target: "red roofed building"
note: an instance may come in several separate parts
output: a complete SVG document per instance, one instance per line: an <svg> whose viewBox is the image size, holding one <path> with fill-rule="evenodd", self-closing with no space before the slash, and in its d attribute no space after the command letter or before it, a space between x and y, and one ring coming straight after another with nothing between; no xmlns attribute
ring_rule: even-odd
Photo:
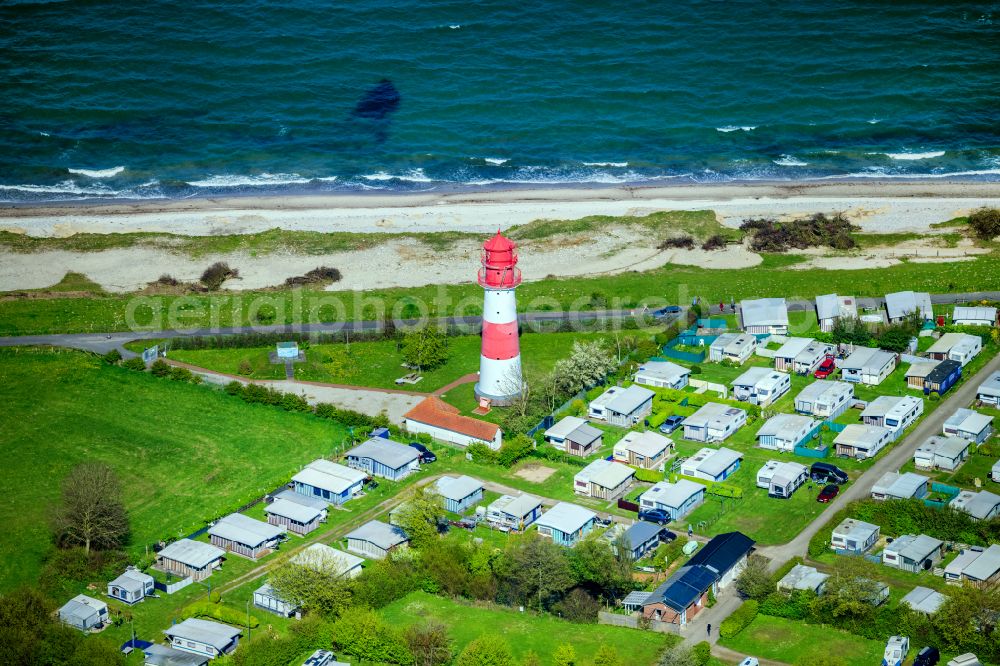
<svg viewBox="0 0 1000 666"><path fill-rule="evenodd" d="M477 442L485 444L494 450L499 449L502 441L502 432L496 424L461 415L458 409L436 397L428 397L404 414L403 426L411 433L426 433L439 440L466 446Z"/></svg>

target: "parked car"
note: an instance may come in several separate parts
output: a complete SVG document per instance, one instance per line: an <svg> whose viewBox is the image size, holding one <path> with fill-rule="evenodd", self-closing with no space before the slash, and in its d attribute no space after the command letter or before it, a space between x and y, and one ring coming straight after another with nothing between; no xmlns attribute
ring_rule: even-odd
<svg viewBox="0 0 1000 666"><path fill-rule="evenodd" d="M681 312L681 306L667 306L662 308L652 311L652 316L657 317L661 317L672 314L677 314Z"/></svg>
<svg viewBox="0 0 1000 666"><path fill-rule="evenodd" d="M839 494L839 486L833 484L829 484L824 487L817 496L817 501L821 503L827 503L833 500Z"/></svg>
<svg viewBox="0 0 1000 666"><path fill-rule="evenodd" d="M940 655L939 651L936 647L926 646L919 651L913 663L913 666L934 666L940 662Z"/></svg>
<svg viewBox="0 0 1000 666"><path fill-rule="evenodd" d="M815 378L821 379L825 379L834 374L837 368L835 364L834 357L828 354L825 359L821 363L814 373Z"/></svg>
<svg viewBox="0 0 1000 666"><path fill-rule="evenodd" d="M747 656L744 660L740 662L739 666L759 666L759 662L757 658L751 656Z"/></svg>
<svg viewBox="0 0 1000 666"><path fill-rule="evenodd" d="M364 482L364 487L367 489L373 489L378 488L379 484L378 481L371 477L368 477Z"/></svg>
<svg viewBox="0 0 1000 666"><path fill-rule="evenodd" d="M437 459L435 454L427 449L424 445L417 442L412 442L408 445L417 450L420 454L420 462L425 463L431 463L436 462Z"/></svg>
<svg viewBox="0 0 1000 666"><path fill-rule="evenodd" d="M659 431L664 434L669 434L682 425L684 418L683 416L674 415L669 417L659 426Z"/></svg>
<svg viewBox="0 0 1000 666"><path fill-rule="evenodd" d="M639 520L642 520L663 525L670 522L671 518L667 511L661 509L654 508L650 509L640 509L638 516Z"/></svg>
<svg viewBox="0 0 1000 666"><path fill-rule="evenodd" d="M676 540L678 535L670 530L664 529L659 533L659 539L661 543L670 543Z"/></svg>
<svg viewBox="0 0 1000 666"><path fill-rule="evenodd" d="M847 483L849 479L848 475L838 467L829 463L821 462L817 462L812 464L810 471L810 476L814 481L824 483L834 483L840 485Z"/></svg>

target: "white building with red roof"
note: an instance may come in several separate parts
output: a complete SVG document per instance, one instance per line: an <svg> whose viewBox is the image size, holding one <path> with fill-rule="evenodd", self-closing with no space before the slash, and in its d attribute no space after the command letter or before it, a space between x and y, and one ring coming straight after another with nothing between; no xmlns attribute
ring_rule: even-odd
<svg viewBox="0 0 1000 666"><path fill-rule="evenodd" d="M404 415L403 425L410 433L426 433L436 439L457 444L461 446L468 446L474 443L483 443L495 450L500 448L502 441L502 432L497 424L462 415L457 408L432 395L419 403Z"/></svg>

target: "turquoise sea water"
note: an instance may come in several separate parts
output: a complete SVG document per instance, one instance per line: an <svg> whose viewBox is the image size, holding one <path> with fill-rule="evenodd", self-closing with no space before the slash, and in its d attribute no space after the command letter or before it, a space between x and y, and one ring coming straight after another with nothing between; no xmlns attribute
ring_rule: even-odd
<svg viewBox="0 0 1000 666"><path fill-rule="evenodd" d="M458 1L260 2L113 3L82 0L62 2L4 2L0 8L0 62L4 69L0 115L0 201L31 201L88 198L146 198L248 193L486 188L550 184L920 176L998 179L1000 175L1000 5L996 2L717 2Z"/></svg>

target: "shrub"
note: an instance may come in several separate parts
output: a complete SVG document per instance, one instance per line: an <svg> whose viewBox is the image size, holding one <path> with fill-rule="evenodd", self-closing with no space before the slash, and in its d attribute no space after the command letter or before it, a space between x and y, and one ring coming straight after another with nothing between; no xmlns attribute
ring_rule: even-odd
<svg viewBox="0 0 1000 666"><path fill-rule="evenodd" d="M122 360L122 356L118 349L113 349L104 354L102 358L104 362L110 365L116 365Z"/></svg>
<svg viewBox="0 0 1000 666"><path fill-rule="evenodd" d="M587 411L587 403L580 399L575 399L571 404L571 411L576 415L581 417L586 415Z"/></svg>
<svg viewBox="0 0 1000 666"><path fill-rule="evenodd" d="M703 371L700 365L692 365L689 369L691 375L703 374L702 373Z"/></svg>
<svg viewBox="0 0 1000 666"><path fill-rule="evenodd" d="M177 286L180 284L178 280L172 276L168 274L162 274L156 281L151 284L166 286Z"/></svg>
<svg viewBox="0 0 1000 666"><path fill-rule="evenodd" d="M708 238L702 245L702 249L708 251L722 249L726 246L727 242L726 238L719 233Z"/></svg>
<svg viewBox="0 0 1000 666"><path fill-rule="evenodd" d="M635 480L650 483L656 483L664 479L664 474L658 470L650 469L636 469L635 476Z"/></svg>
<svg viewBox="0 0 1000 666"><path fill-rule="evenodd" d="M515 463L529 455L534 447L534 440L523 434L519 434L514 437L510 438L503 442L497 456L496 460L500 465L508 468L512 467Z"/></svg>
<svg viewBox="0 0 1000 666"><path fill-rule="evenodd" d="M595 623L601 608L600 602L581 588L575 588L563 599L552 607L554 611L569 621L579 623Z"/></svg>
<svg viewBox="0 0 1000 666"><path fill-rule="evenodd" d="M171 371L171 366L162 359L157 359L150 367L150 373L157 377L165 377L169 375Z"/></svg>
<svg viewBox="0 0 1000 666"><path fill-rule="evenodd" d="M689 234L665 239L657 247L662 250L675 248L688 249L693 249L695 245L694 239Z"/></svg>
<svg viewBox="0 0 1000 666"><path fill-rule="evenodd" d="M646 420L649 428L658 428L667 419L670 414L668 411L662 411L655 414L649 416Z"/></svg>
<svg viewBox="0 0 1000 666"><path fill-rule="evenodd" d="M711 661L711 645L706 641L701 641L693 646L691 654L695 664L698 666L705 666Z"/></svg>
<svg viewBox="0 0 1000 666"><path fill-rule="evenodd" d="M238 374L245 376L249 376L253 374L253 367L251 363L248 359L242 359L238 366Z"/></svg>
<svg viewBox="0 0 1000 666"><path fill-rule="evenodd" d="M800 249L812 247L827 246L836 249L849 249L856 246L856 242L852 234L857 228L840 213L828 218L824 213L818 213L805 219L783 222L779 222L773 219L746 219L739 228L750 236L750 248L758 252L783 252L792 248Z"/></svg>
<svg viewBox="0 0 1000 666"><path fill-rule="evenodd" d="M341 273L338 269L321 266L307 272L305 275L301 276L287 278L284 283L288 286L315 285L325 285L334 283L340 281L342 277Z"/></svg>
<svg viewBox="0 0 1000 666"><path fill-rule="evenodd" d="M180 367L171 367L169 374L170 379L177 381L181 381L188 382L192 381L194 376L192 372L186 368Z"/></svg>
<svg viewBox="0 0 1000 666"><path fill-rule="evenodd" d="M230 268L228 264L224 262L216 262L207 268L203 273L200 279L201 283L209 290L216 290L220 288L226 279L238 277L238 270Z"/></svg>
<svg viewBox="0 0 1000 666"><path fill-rule="evenodd" d="M478 463L485 463L492 464L497 462L498 458L498 453L481 442L477 442L468 446L466 450L467 454L471 457L472 461Z"/></svg>
<svg viewBox="0 0 1000 666"><path fill-rule="evenodd" d="M974 234L981 240L991 240L1000 235L1000 209L986 207L975 210L968 218L968 223Z"/></svg>
<svg viewBox="0 0 1000 666"><path fill-rule="evenodd" d="M937 393L930 393L928 397L928 401L935 402L940 401L940 395Z"/></svg>
<svg viewBox="0 0 1000 666"><path fill-rule="evenodd" d="M141 371L146 371L146 366L142 358L138 357L134 357L126 360L122 363L122 367L130 370Z"/></svg>
<svg viewBox="0 0 1000 666"><path fill-rule="evenodd" d="M221 594L218 590L214 590L210 593L209 597L210 603L217 604L221 602Z"/></svg>
<svg viewBox="0 0 1000 666"><path fill-rule="evenodd" d="M758 602L754 600L747 600L735 611L727 618L722 623L719 629L719 635L723 638L729 638L737 635L753 621L757 614L758 610Z"/></svg>
<svg viewBox="0 0 1000 666"><path fill-rule="evenodd" d="M213 619L236 626L247 626L247 614L240 610L209 601L201 601L188 605L181 613L184 619L196 617ZM249 627L256 628L259 624L259 619L253 615L249 615Z"/></svg>

